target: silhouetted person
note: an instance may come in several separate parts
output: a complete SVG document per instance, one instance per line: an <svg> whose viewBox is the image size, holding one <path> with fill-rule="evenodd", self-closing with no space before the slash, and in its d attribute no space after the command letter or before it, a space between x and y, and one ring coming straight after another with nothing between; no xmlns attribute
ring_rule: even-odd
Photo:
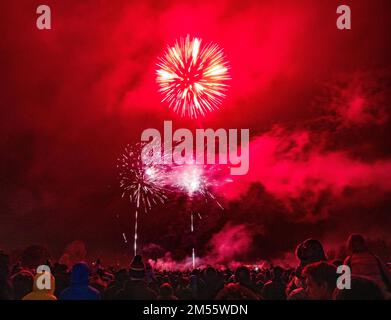
<svg viewBox="0 0 391 320"><path fill-rule="evenodd" d="M13 290L12 285L9 278L10 274L9 273L9 256L0 251L0 300L12 300L13 298Z"/></svg>
<svg viewBox="0 0 391 320"><path fill-rule="evenodd" d="M243 266L236 268L235 274L235 278L239 285L241 290L247 293L244 294L248 297L252 297L249 299L257 300L260 298L257 294L257 290L256 286L252 284L250 275L250 271L247 267Z"/></svg>
<svg viewBox="0 0 391 320"><path fill-rule="evenodd" d="M306 289L306 293L309 299L314 300L332 300L334 291L336 287L337 277L337 268L332 264L324 262L319 262L310 264L305 267L302 274L305 279Z"/></svg>
<svg viewBox="0 0 391 320"><path fill-rule="evenodd" d="M89 269L87 263L81 262L74 265L72 269L71 276L71 286L62 291L60 295L60 300L100 300L100 295L99 291L89 285Z"/></svg>
<svg viewBox="0 0 391 320"><path fill-rule="evenodd" d="M114 275L115 279L106 289L102 297L106 300L112 300L116 298L116 295L118 291L123 289L124 285L128 278L128 273L126 269L119 269Z"/></svg>
<svg viewBox="0 0 391 320"><path fill-rule="evenodd" d="M149 288L146 282L146 272L145 265L140 255L136 255L133 259L130 266L129 273L129 280L125 284L124 288L118 291L117 295L117 299L124 300L155 300L157 296L155 292Z"/></svg>
<svg viewBox="0 0 391 320"><path fill-rule="evenodd" d="M202 278L200 277L199 270L195 269L196 270L193 270L190 276L190 284L189 286L192 292L192 297L193 295L194 299L202 299L205 294L205 289L206 285Z"/></svg>
<svg viewBox="0 0 391 320"><path fill-rule="evenodd" d="M168 283L163 283L160 287L159 293L158 300L178 300L178 298L173 294L173 290L172 286Z"/></svg>
<svg viewBox="0 0 391 320"><path fill-rule="evenodd" d="M34 278L34 282L32 287L32 292L23 297L23 300L56 300L58 299L54 296L55 286L55 280L54 276L50 274L50 284L49 288L44 288L40 289L37 283L37 282L42 275L43 274L36 274Z"/></svg>
<svg viewBox="0 0 391 320"><path fill-rule="evenodd" d="M340 290L337 288L334 292L334 299L337 300L384 300L384 296L381 290L377 284L373 281L367 278L356 276L351 276L351 289L346 289Z"/></svg>
<svg viewBox="0 0 391 320"><path fill-rule="evenodd" d="M347 245L350 255L345 259L344 264L349 266L353 275L362 276L366 277L372 280L377 283L380 288L385 296L390 297L391 295L391 276L390 272L380 258L371 253L366 244L365 240L363 236L359 234L353 234L349 237Z"/></svg>
<svg viewBox="0 0 391 320"><path fill-rule="evenodd" d="M204 270L204 275L203 279L205 283L205 292L203 297L201 298L205 299L210 300L215 298L217 294L224 286L224 282L217 272L213 267L209 267Z"/></svg>
<svg viewBox="0 0 391 320"><path fill-rule="evenodd" d="M326 261L326 256L322 245L320 241L313 239L308 239L298 245L295 252L296 256L300 261L300 265L296 268L295 273L287 287L286 292L287 296L289 300L304 300L308 298L304 289L304 280L301 273L302 273L303 268L307 265L315 262Z"/></svg>
<svg viewBox="0 0 391 320"><path fill-rule="evenodd" d="M11 277L11 280L14 291L14 299L16 300L20 300L31 291L32 287L33 289L34 278L33 274L28 270L21 270L15 274Z"/></svg>
<svg viewBox="0 0 391 320"><path fill-rule="evenodd" d="M229 283L216 295L216 300L258 300L258 296L252 291L242 286L238 283Z"/></svg>
<svg viewBox="0 0 391 320"><path fill-rule="evenodd" d="M66 288L70 286L70 273L68 273L67 267L65 264L55 263L52 270L52 273L55 278L56 282L55 290L54 295L57 297L59 297L62 291Z"/></svg>
<svg viewBox="0 0 391 320"><path fill-rule="evenodd" d="M273 270L273 275L272 280L269 281L264 284L262 291L262 297L267 300L285 300L286 298L285 289L286 291L286 285L282 278L283 273L283 269L282 268L277 266Z"/></svg>
<svg viewBox="0 0 391 320"><path fill-rule="evenodd" d="M189 286L189 280L187 277L181 276L183 277L180 277L178 286L176 290L176 296L181 300L192 300L193 298L192 292Z"/></svg>

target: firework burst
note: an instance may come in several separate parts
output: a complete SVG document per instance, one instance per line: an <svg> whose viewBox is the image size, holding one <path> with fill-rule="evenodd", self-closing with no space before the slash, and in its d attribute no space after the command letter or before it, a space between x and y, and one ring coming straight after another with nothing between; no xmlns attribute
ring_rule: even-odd
<svg viewBox="0 0 391 320"><path fill-rule="evenodd" d="M134 254L137 255L138 225L138 214L143 210L146 214L154 205L163 204L171 193L183 193L187 196L188 202L188 209L191 213L191 232L194 232L194 212L190 208L195 200L214 201L222 210L223 208L213 193L213 189L229 181L223 178L225 174L222 170L220 166L212 165L200 165L193 162L180 165L169 162L167 158L172 157L173 150L166 150L162 153L152 153L156 150L161 150L161 145L144 149L145 143L140 143L133 145L128 145L118 160L117 166L119 171L120 182L120 186L122 190L122 197L127 196L135 208L134 241ZM122 233L125 243L128 243L125 233ZM197 216L201 219L199 212Z"/></svg>
<svg viewBox="0 0 391 320"><path fill-rule="evenodd" d="M165 176L163 166L154 163L148 164L143 163L141 156L143 144L137 144L132 146L128 145L119 160L118 166L120 179L120 186L123 191L122 197L127 195L131 202L135 204L137 208L143 208L145 212L151 209L153 205L163 203L166 199L164 184Z"/></svg>
<svg viewBox="0 0 391 320"><path fill-rule="evenodd" d="M213 43L203 44L201 39L188 36L176 42L174 46L169 46L163 56L159 58L157 74L157 82L160 88L159 90L163 96L162 102L166 102L174 111L184 117L196 118L214 110L219 108L225 96L228 86L227 82L230 78L228 71L228 63L222 50L217 44Z"/></svg>
<svg viewBox="0 0 391 320"><path fill-rule="evenodd" d="M126 147L124 152L118 160L118 165L120 181L120 186L123 191L122 195L123 197L128 196L131 203L135 204L136 208L135 213L134 238L134 255L138 254L137 253L138 225L138 214L140 210L147 212L155 205L164 203L167 198L164 187L165 177L164 167L158 164L158 161L152 163L147 165L142 160L142 151L144 144L137 144L133 146L129 145Z"/></svg>
<svg viewBox="0 0 391 320"><path fill-rule="evenodd" d="M172 174L172 180L170 183L174 188L186 194L189 199L202 198L207 202L211 200L215 202L222 210L223 208L219 202L213 191L215 189L225 184L230 182L230 180L226 178L226 173L224 169L228 170L228 168L217 165L186 164L173 168L174 174Z"/></svg>
<svg viewBox="0 0 391 320"><path fill-rule="evenodd" d="M209 165L199 165L191 163L175 167L172 176L173 180L171 182L173 187L187 195L187 210L190 214L190 232L194 233L195 230L194 225L194 221L195 213L191 207L193 206L193 201L197 198L203 198L205 201L212 200L223 210L223 207L215 196L212 190L216 187L227 181L223 179L221 179L222 171L219 166ZM196 258L194 243L193 242L192 253L192 263L193 269L195 268ZM200 213L197 213L199 219L202 219Z"/></svg>

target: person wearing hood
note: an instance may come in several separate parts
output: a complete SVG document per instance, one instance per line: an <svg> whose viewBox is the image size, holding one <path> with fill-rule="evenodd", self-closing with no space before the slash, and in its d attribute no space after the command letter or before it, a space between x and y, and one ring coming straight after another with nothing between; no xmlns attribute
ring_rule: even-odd
<svg viewBox="0 0 391 320"><path fill-rule="evenodd" d="M45 276L41 273L39 273L35 275L33 283L33 287L32 292L29 293L22 298L22 300L57 300L56 296L54 295L55 287L55 280L54 276L50 273L50 283L49 288L46 288L40 289L37 283L38 283L40 277Z"/></svg>
<svg viewBox="0 0 391 320"><path fill-rule="evenodd" d="M60 295L60 300L100 300L100 295L99 291L89 285L89 268L87 264L83 262L81 262L74 265L72 269L71 276L71 286L63 290Z"/></svg>
<svg viewBox="0 0 391 320"><path fill-rule="evenodd" d="M304 289L305 285L305 281L302 275L302 271L307 265L318 262L326 262L327 258L322 244L319 240L313 239L308 239L298 245L295 253L300 262L299 266L296 268L295 275L287 286L286 293L288 300L304 300L309 299Z"/></svg>
<svg viewBox="0 0 391 320"><path fill-rule="evenodd" d="M364 238L361 234L351 234L348 240L347 247L350 254L345 260L344 265L350 266L352 275L368 278L376 283L382 291L384 296L389 300L391 297L391 274L384 262L377 256L372 253L369 249Z"/></svg>

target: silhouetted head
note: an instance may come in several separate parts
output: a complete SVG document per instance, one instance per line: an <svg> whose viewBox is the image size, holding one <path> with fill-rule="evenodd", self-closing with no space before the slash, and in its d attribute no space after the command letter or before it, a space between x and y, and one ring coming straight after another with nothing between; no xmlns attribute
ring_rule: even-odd
<svg viewBox="0 0 391 320"><path fill-rule="evenodd" d="M348 239L347 243L347 247L350 252L350 253L354 253L367 252L368 250L364 237L360 234L351 234Z"/></svg>
<svg viewBox="0 0 391 320"><path fill-rule="evenodd" d="M141 280L145 279L146 273L146 268L141 255L135 255L133 259L130 266L129 275L131 279L136 280Z"/></svg>
<svg viewBox="0 0 391 320"><path fill-rule="evenodd" d="M79 262L81 263L77 263L72 267L71 278L71 283L75 285L88 285L89 279L89 269L88 265L84 262Z"/></svg>
<svg viewBox="0 0 391 320"><path fill-rule="evenodd" d="M384 296L381 290L377 284L373 281L364 277L352 276L351 279L351 289L346 289L340 290L337 288L334 292L334 299L337 300L384 300Z"/></svg>
<svg viewBox="0 0 391 320"><path fill-rule="evenodd" d="M20 300L26 295L31 292L32 288L33 288L34 278L33 274L30 271L26 270L22 270L12 276L11 280L14 290L14 296L15 300Z"/></svg>
<svg viewBox="0 0 391 320"><path fill-rule="evenodd" d="M336 268L334 265L324 262L315 262L317 263L310 264L305 267L302 274L305 279L306 289L307 294L310 299L319 300L328 300L332 298L333 293L336 286L337 277Z"/></svg>
<svg viewBox="0 0 391 320"><path fill-rule="evenodd" d="M235 274L236 281L237 281L240 283L249 283L251 279L250 278L250 270L245 266L241 266L236 269Z"/></svg>
<svg viewBox="0 0 391 320"><path fill-rule="evenodd" d="M281 278L284 271L283 268L282 268L278 266L276 266L275 268L274 266L273 273L273 278L275 279L279 279Z"/></svg>
<svg viewBox="0 0 391 320"><path fill-rule="evenodd" d="M118 270L115 274L115 280L118 282L123 282L127 279L128 275L127 270L125 269L122 269Z"/></svg>
<svg viewBox="0 0 391 320"><path fill-rule="evenodd" d="M167 298L173 295L173 290L172 286L168 283L163 283L160 287L159 292L161 297Z"/></svg>
<svg viewBox="0 0 391 320"><path fill-rule="evenodd" d="M326 256L322 245L320 241L313 239L308 239L298 245L296 249L296 255L297 257L300 261L300 266L303 267L307 265L308 264L321 261L327 261Z"/></svg>
<svg viewBox="0 0 391 320"><path fill-rule="evenodd" d="M216 270L212 267L207 267L209 268L206 268L204 272L205 272L205 278L208 279L213 279L215 278L217 274Z"/></svg>

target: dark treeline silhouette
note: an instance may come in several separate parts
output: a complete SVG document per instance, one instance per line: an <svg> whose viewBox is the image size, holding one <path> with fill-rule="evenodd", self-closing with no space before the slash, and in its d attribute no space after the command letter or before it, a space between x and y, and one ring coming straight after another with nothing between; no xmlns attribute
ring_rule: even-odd
<svg viewBox="0 0 391 320"><path fill-rule="evenodd" d="M69 271L65 264L47 262L51 268L50 285L41 290L42 284L38 285L40 275L34 269L19 262L11 267L8 255L0 253L0 300L111 300L115 299L122 300L237 300L307 300L311 299L320 300L376 300L391 299L391 274L386 264L369 250L363 236L353 233L349 238L347 244L348 255L345 260L328 260L321 242L314 239L307 239L296 247L295 254L299 262L297 266L289 268L279 266L259 267L242 265L233 270L229 268L216 268L212 266L183 271L155 270L139 254L133 258L128 268L116 268L102 265L99 260L90 265L84 262L75 263ZM340 289L337 285L337 268L343 264L349 266L352 274L350 289Z"/></svg>

